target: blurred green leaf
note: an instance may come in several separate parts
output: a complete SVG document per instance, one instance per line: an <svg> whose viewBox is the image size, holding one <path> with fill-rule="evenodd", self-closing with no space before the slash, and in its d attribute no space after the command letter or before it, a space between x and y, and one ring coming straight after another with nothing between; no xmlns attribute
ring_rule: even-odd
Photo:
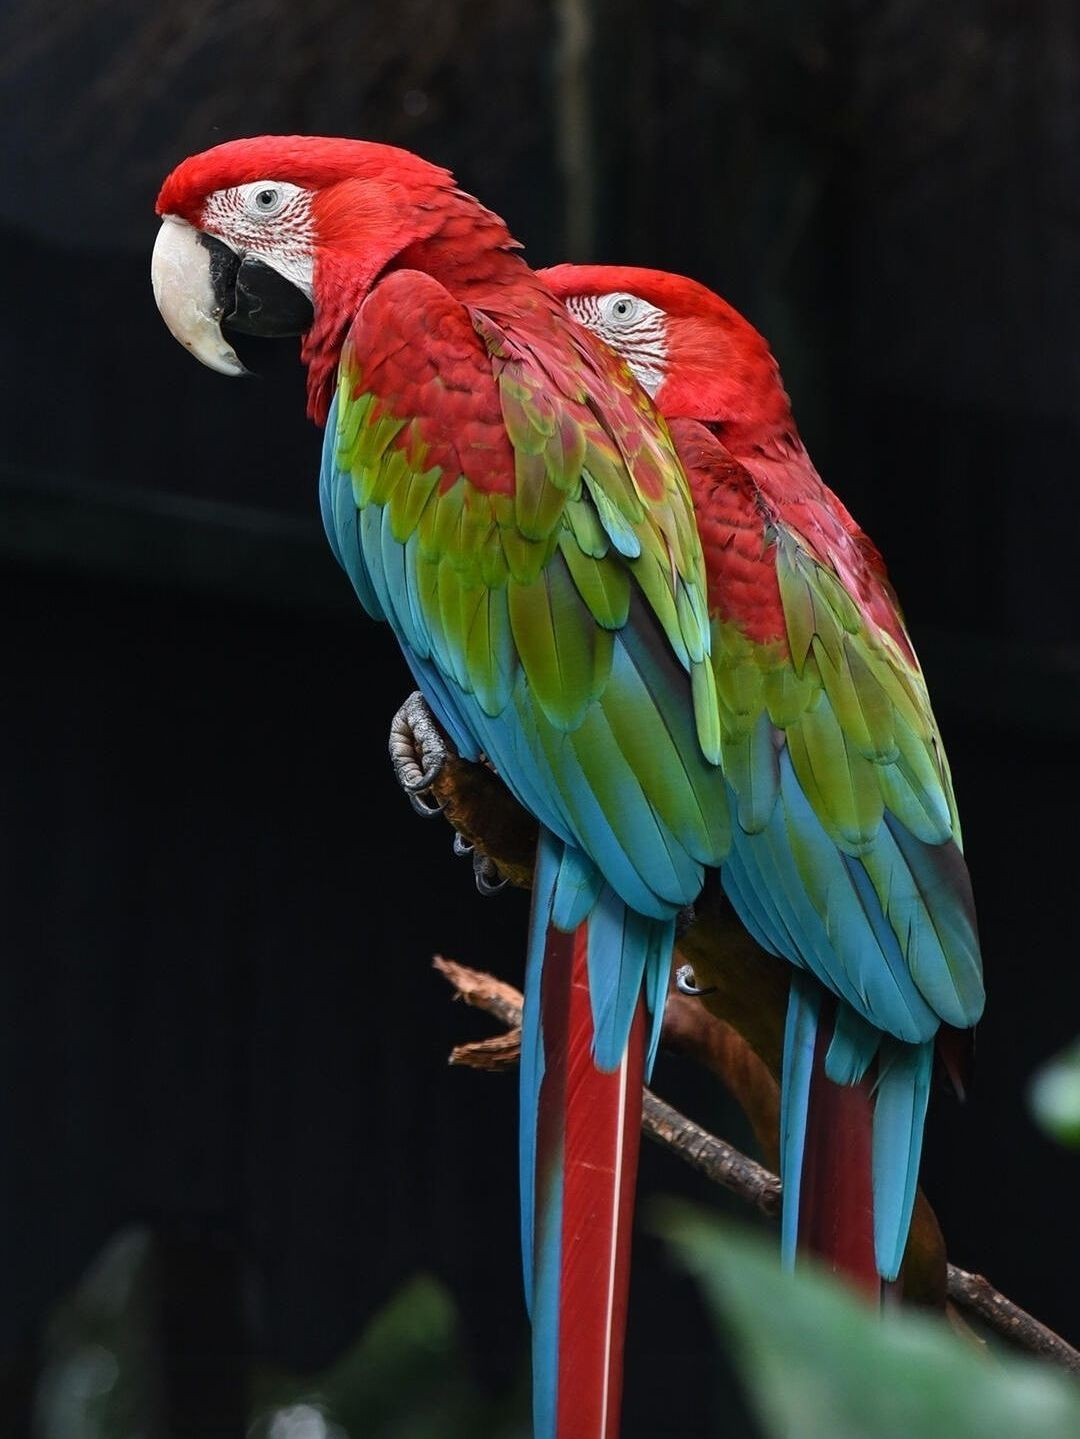
<svg viewBox="0 0 1080 1439"><path fill-rule="evenodd" d="M772 1251L752 1234L686 1206L664 1206L658 1227L687 1269L698 1279L723 1331L733 1339L736 1362L769 1434L779 1439L1015 1439L1024 1434L1046 1439L1075 1439L1080 1433L1080 1386L1040 1362L980 1352L956 1336L944 1321L907 1312L888 1312L881 1321L833 1278L804 1267L794 1276L781 1271Z"/></svg>
<svg viewBox="0 0 1080 1439"><path fill-rule="evenodd" d="M1080 1147L1080 1038L1036 1072L1031 1084L1030 1099L1036 1118L1043 1129L1061 1143Z"/></svg>
<svg viewBox="0 0 1080 1439"><path fill-rule="evenodd" d="M401 1289L372 1321L351 1348L328 1370L313 1379L263 1375L256 1388L255 1410L261 1417L252 1432L256 1439L519 1439L525 1439L523 1396L513 1396L503 1405L494 1405L483 1396L472 1379L460 1337L457 1311L449 1293L432 1277L418 1276Z"/></svg>
<svg viewBox="0 0 1080 1439"><path fill-rule="evenodd" d="M159 1357L155 1349L154 1302L155 1269L152 1234L142 1226L131 1226L119 1231L100 1252L76 1287L57 1304L47 1324L42 1344L42 1364L34 1400L35 1430L40 1439L155 1439L166 1433Z"/></svg>

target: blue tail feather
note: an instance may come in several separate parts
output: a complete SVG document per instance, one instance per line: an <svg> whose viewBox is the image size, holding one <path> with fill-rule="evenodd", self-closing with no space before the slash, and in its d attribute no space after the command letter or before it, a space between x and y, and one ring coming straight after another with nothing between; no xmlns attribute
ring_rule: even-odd
<svg viewBox="0 0 1080 1439"><path fill-rule="evenodd" d="M560 1375L567 1375L568 1356L580 1353L573 1325L592 1305L609 1303L592 1280L589 1295L580 1286L589 1273L580 1260L589 1230L581 1228L582 1185L605 1170L582 1155L568 1116L598 1072L619 1070L643 994L653 1013L652 1049L658 1037L673 947L674 922L638 915L595 877L591 861L542 828L537 852L525 982L520 1081L520 1151L521 1229L524 1284L533 1330L534 1439L553 1439L558 1431ZM588 999L574 1000L561 966L572 952L588 979ZM592 1063L583 1074L580 1062L589 1033L580 1029L581 1004L592 1021ZM612 1112L600 1105L600 1136L612 1134ZM636 1157L618 1180L632 1186ZM564 1032L561 1022L578 1003L577 1017ZM619 1243L625 1243L630 1210L625 1211ZM621 1354L621 1329L612 1327L617 1352ZM605 1076L611 1096L620 1092L616 1081ZM628 1122L624 1101L620 1100L620 1124ZM639 1021L635 1045L643 1043Z"/></svg>
<svg viewBox="0 0 1080 1439"><path fill-rule="evenodd" d="M833 1034L825 1058L825 1072L829 1079L838 1084L845 1085L857 1084L864 1076L875 1057L882 1041L882 1035L849 1005L839 1004L836 1008Z"/></svg>
<svg viewBox="0 0 1080 1439"><path fill-rule="evenodd" d="M635 1009L644 986L653 997L665 993L674 941L674 919L654 919L629 909L610 887L605 885L589 918L588 954L590 991L595 1033L595 1060L601 1070L616 1069L624 1052ZM663 1008L661 1001L658 1014L653 1011L653 1032L650 1037L649 1066L655 1050Z"/></svg>
<svg viewBox="0 0 1080 1439"><path fill-rule="evenodd" d="M934 1040L913 1046L882 1035L842 1003L837 1003L823 1074L814 1075L815 1055L824 992L812 976L797 971L792 977L784 1044L780 1140L783 1201L781 1224L781 1258L786 1268L794 1265L799 1236L800 1205L811 1083L858 1084L876 1057L878 1066L874 1095L872 1158L874 1253L881 1278L890 1282L898 1276L908 1238L918 1181L923 1132L933 1066Z"/></svg>
<svg viewBox="0 0 1080 1439"><path fill-rule="evenodd" d="M873 1135L873 1171L875 1250L879 1270L885 1280L894 1280L899 1272L907 1242L915 1198L933 1063L934 1041L912 1046L886 1039L879 1052L879 1078L876 1090Z"/></svg>
<svg viewBox="0 0 1080 1439"><path fill-rule="evenodd" d="M568 847L564 849L551 905L551 921L564 931L571 931L584 921L596 903L603 882L599 872L589 859L579 851Z"/></svg>
<svg viewBox="0 0 1080 1439"><path fill-rule="evenodd" d="M522 1258L526 1305L531 1315L533 1306L533 1255L536 1143L540 1088L544 1078L545 1064L540 1022L540 984L548 918L559 873L562 845L549 831L541 829L535 866L524 987L519 1088L519 1168Z"/></svg>
<svg viewBox="0 0 1080 1439"><path fill-rule="evenodd" d="M781 1262L787 1270L794 1267L798 1235L801 1182L810 1092L822 991L813 979L796 971L792 974L784 1042L781 1093L780 1136L780 1163L783 1188L781 1224Z"/></svg>

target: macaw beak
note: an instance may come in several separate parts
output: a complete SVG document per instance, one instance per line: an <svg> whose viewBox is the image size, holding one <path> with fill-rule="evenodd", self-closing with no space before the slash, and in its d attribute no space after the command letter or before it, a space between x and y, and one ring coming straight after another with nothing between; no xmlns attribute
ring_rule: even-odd
<svg viewBox="0 0 1080 1439"><path fill-rule="evenodd" d="M302 334L313 324L314 312L308 296L262 261L238 254L221 240L199 231L178 216L164 215L154 248L151 265L152 286L157 306L171 334L203 364L220 373L234 376L249 373L223 334L222 327L268 339Z"/></svg>

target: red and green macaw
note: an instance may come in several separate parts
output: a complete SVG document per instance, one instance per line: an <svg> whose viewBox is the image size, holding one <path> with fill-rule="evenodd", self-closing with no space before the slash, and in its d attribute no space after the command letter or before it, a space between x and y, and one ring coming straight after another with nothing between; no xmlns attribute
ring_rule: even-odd
<svg viewBox="0 0 1080 1439"><path fill-rule="evenodd" d="M540 273L578 319L622 356L663 413L689 478L706 565L713 670L719 699L720 759L733 820L731 845L721 868L722 887L744 925L762 946L793 964L781 1091L784 1256L791 1263L799 1242L873 1291L898 1275L910 1226L935 1045L958 1085L966 1047L960 1038L981 1016L984 996L974 910L949 769L919 665L880 555L817 473L799 437L775 362L763 338L723 300L692 280L651 270L566 264Z"/></svg>
<svg viewBox="0 0 1080 1439"><path fill-rule="evenodd" d="M487 758L541 826L528 949L521 1083L522 1228L526 1283L533 1323L535 1439L614 1439L618 1426L630 1227L643 1078L656 1047L677 918L731 847L719 674L714 665L705 564L687 480L663 423L623 362L578 324L524 261L502 221L458 189L447 171L386 145L305 137L266 137L227 143L186 160L166 179L156 203L162 222L152 266L155 295L170 330L203 362L229 375L244 369L220 326L263 335L302 334L310 416L325 428L319 497L329 542L367 611L391 625L425 699L464 757Z"/></svg>

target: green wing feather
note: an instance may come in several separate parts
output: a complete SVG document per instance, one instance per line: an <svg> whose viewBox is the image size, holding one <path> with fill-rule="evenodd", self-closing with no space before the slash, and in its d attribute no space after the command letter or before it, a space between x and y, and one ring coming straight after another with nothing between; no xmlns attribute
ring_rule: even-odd
<svg viewBox="0 0 1080 1439"><path fill-rule="evenodd" d="M767 846L777 843L774 818L778 804L785 805L784 831L807 901L837 948L818 962L835 967L835 982L877 1026L898 1032L908 1007L898 1011L889 940L865 905L871 888L919 993L938 1016L958 1025L972 1024L982 1009L981 967L951 777L921 671L913 655L858 604L827 557L817 553L788 525L773 519L765 529L761 565L773 565L785 632L771 642L753 642L735 619L714 616L712 654L717 680L722 760L741 832ZM779 757L785 750L813 823L784 799ZM812 945L795 920L794 940ZM851 941L865 927L865 942Z"/></svg>
<svg viewBox="0 0 1080 1439"><path fill-rule="evenodd" d="M421 375L401 374L402 357L416 347L393 346L382 332L395 316L370 315L353 333L343 358L338 399L336 462L361 511L384 510L387 522L362 524L364 554L385 608L406 640L477 706L482 749L506 745L551 799L574 837L610 873L599 835L606 826L667 910L697 892L701 865L718 863L728 842L727 803L719 764L721 736L704 565L688 484L670 437L621 362L570 329L560 309L543 303L516 321L461 306L428 279L430 305L443 308L440 335L466 315L471 337L460 331L452 358L429 346ZM460 360L472 344L472 383L460 383Z"/></svg>
<svg viewBox="0 0 1080 1439"><path fill-rule="evenodd" d="M785 525L770 525L769 563L774 563L787 635L773 644L753 643L736 621L713 618L712 649L722 733L723 763L740 798L747 785L742 776L768 769L758 754L776 742L758 722L764 713L786 740L799 783L832 840L848 854L859 854L876 840L886 806L929 844L960 838L950 774L922 674L891 637L866 619L835 573ZM760 827L768 817L760 812L743 827Z"/></svg>

